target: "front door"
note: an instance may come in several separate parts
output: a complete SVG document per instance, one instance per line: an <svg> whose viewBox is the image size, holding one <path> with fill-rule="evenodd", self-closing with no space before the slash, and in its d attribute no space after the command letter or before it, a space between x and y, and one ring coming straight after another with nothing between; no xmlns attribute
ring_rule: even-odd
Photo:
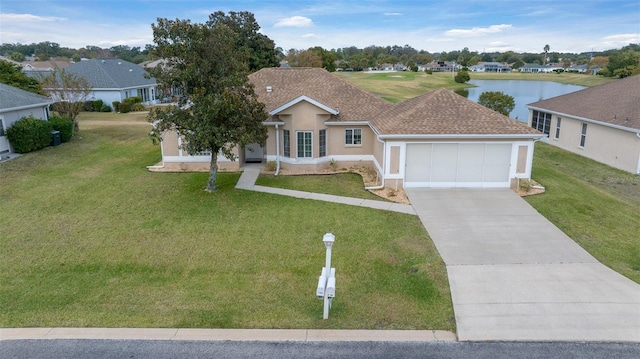
<svg viewBox="0 0 640 359"><path fill-rule="evenodd" d="M261 163L263 160L264 152L263 148L260 144L256 143L251 143L253 144L247 144L245 147L245 162L254 162Z"/></svg>
<svg viewBox="0 0 640 359"><path fill-rule="evenodd" d="M10 150L8 139L7 140L4 123L4 119L0 117L0 154L4 153L8 153Z"/></svg>

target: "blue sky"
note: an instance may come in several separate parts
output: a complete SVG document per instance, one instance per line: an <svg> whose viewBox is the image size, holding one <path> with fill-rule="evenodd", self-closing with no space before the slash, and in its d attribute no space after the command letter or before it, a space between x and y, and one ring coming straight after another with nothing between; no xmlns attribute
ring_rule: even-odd
<svg viewBox="0 0 640 359"><path fill-rule="evenodd" d="M55 42L64 47L79 48L90 44L106 48L117 45L142 46L152 43L151 25L157 18L190 19L194 22L205 22L209 14L216 11L248 11L253 12L263 32L285 51L291 48L302 49L318 46L328 49L355 46L361 48L371 45L409 45L417 49L432 52L460 50L466 47L473 51L491 51L541 52L545 44L549 44L551 51L579 53L617 48L633 43L640 43L640 0L591 1L587 0L536 0L532 1L474 0L437 1L427 0L404 1L368 0L354 1L324 0L277 1L261 0L247 1L155 0L0 0L0 43L28 43L47 41Z"/></svg>

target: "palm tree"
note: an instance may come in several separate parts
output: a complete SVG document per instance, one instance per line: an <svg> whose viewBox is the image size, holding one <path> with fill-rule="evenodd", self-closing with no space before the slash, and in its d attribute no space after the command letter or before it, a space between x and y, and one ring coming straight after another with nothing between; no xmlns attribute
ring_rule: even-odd
<svg viewBox="0 0 640 359"><path fill-rule="evenodd" d="M550 49L550 47L548 44L544 46L545 57L544 58L543 64L546 64L547 56L548 53Z"/></svg>

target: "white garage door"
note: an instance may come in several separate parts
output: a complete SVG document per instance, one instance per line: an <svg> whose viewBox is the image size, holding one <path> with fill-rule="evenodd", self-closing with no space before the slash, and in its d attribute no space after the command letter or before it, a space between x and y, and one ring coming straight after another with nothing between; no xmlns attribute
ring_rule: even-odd
<svg viewBox="0 0 640 359"><path fill-rule="evenodd" d="M406 145L405 187L509 187L509 173L511 162L512 145L508 143L500 143L417 143Z"/></svg>

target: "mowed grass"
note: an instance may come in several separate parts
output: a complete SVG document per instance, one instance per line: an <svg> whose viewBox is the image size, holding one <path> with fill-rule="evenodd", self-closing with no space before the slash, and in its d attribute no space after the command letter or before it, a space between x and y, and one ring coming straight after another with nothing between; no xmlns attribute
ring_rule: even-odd
<svg viewBox="0 0 640 359"><path fill-rule="evenodd" d="M536 143L532 177L546 187L546 193L525 198L530 204L602 263L640 284L640 176L618 170L583 157L544 143Z"/></svg>
<svg viewBox="0 0 640 359"><path fill-rule="evenodd" d="M0 165L1 190L0 195L0 327L155 327L402 329L455 329L454 317L444 265L417 216L233 189L240 173L221 173L218 179L219 191L209 194L204 189L207 173L150 173L144 167L158 162L161 150L147 139L148 126L142 117L111 114L82 114L79 138L70 143L25 155ZM326 256L322 237L327 231L336 234L332 263L337 270L337 294L328 320L322 320L322 302L315 297L315 286Z"/></svg>
<svg viewBox="0 0 640 359"><path fill-rule="evenodd" d="M261 175L256 182L257 185L311 192L366 199L373 200L386 201L386 200L364 189L363 179L360 174L352 173L337 173L339 174L317 175L276 176L270 175Z"/></svg>
<svg viewBox="0 0 640 359"><path fill-rule="evenodd" d="M441 88L460 90L474 86L468 83L464 84L456 83L454 79L455 73L447 72L435 72L430 75L423 72L383 72L379 73L357 72L335 72L337 76L348 81L357 86L390 101L395 103ZM484 80L515 80L552 81L589 87L609 82L616 80L599 76L586 75L571 73L551 74L509 73L478 73L470 72L471 79Z"/></svg>

